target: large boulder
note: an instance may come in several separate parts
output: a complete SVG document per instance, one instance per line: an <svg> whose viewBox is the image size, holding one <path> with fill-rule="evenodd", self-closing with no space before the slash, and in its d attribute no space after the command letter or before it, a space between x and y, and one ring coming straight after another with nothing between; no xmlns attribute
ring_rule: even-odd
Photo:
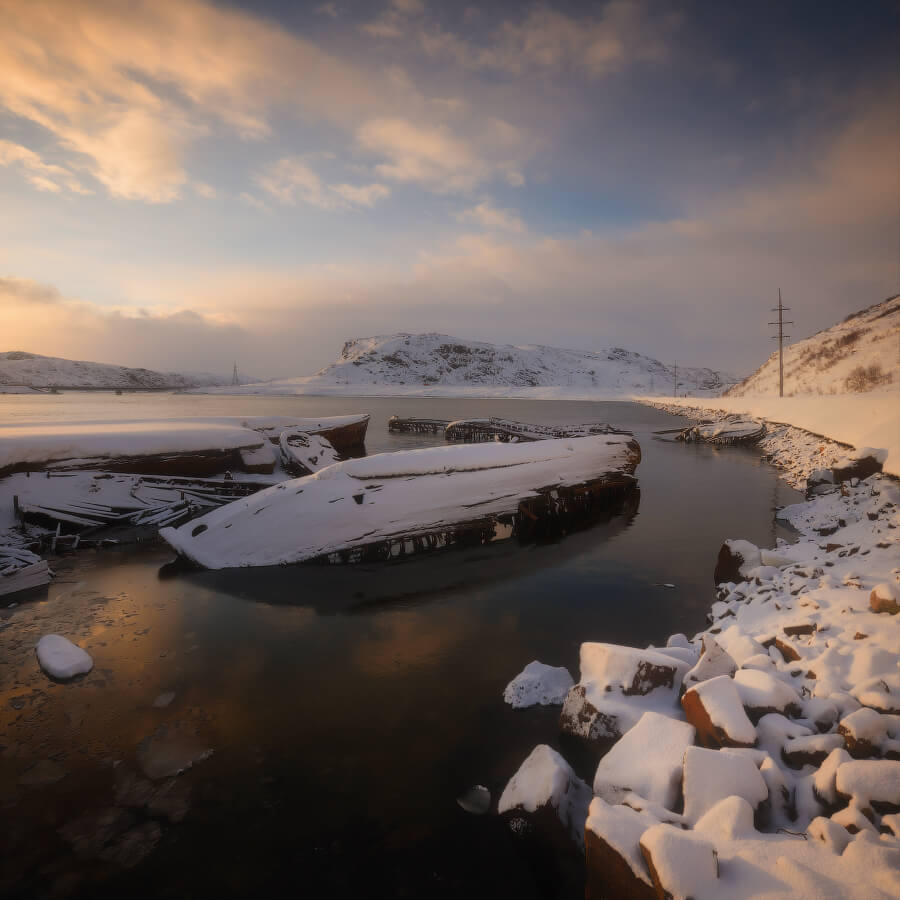
<svg viewBox="0 0 900 900"><path fill-rule="evenodd" d="M671 810L675 806L679 793L684 753L688 746L693 744L695 732L691 725L653 712L645 712L634 727L623 736L600 761L594 779L594 794L611 803L619 802L631 791L650 801Z"/></svg>
<svg viewBox="0 0 900 900"><path fill-rule="evenodd" d="M568 692L560 717L560 727L564 732L587 739L618 738L637 723L643 713L649 710L677 714L677 698L683 676L690 667L689 663L656 650L633 648L610 644L588 642L581 645L580 656L581 681Z"/></svg>
<svg viewBox="0 0 900 900"><path fill-rule="evenodd" d="M545 834L551 843L564 845L566 841L573 841L582 851L584 847L584 826L592 796L590 788L580 780L562 756L547 745L539 745L533 750L507 784L498 802L498 813L509 821L524 820L526 826Z"/></svg>
<svg viewBox="0 0 900 900"><path fill-rule="evenodd" d="M649 813L636 811L626 806L608 804L599 797L591 802L585 827L586 865L585 900L654 900L657 896L644 858L640 848L640 839L644 832L657 823Z"/></svg>
<svg viewBox="0 0 900 900"><path fill-rule="evenodd" d="M834 463L831 470L836 482L846 481L853 478L864 479L882 470L883 464L887 456L886 451L882 449L863 447L851 452Z"/></svg>
<svg viewBox="0 0 900 900"><path fill-rule="evenodd" d="M750 575L751 571L763 564L759 548L745 540L726 540L720 549L714 573L714 580L716 584L745 581Z"/></svg>
<svg viewBox="0 0 900 900"><path fill-rule="evenodd" d="M687 821L694 824L722 799L734 795L742 797L755 809L768 798L768 788L751 755L737 750L713 750L696 747L688 747L684 756L683 784L684 800L684 816Z"/></svg>
<svg viewBox="0 0 900 900"><path fill-rule="evenodd" d="M715 891L718 874L717 854L713 844L704 837L692 831L685 831L668 824L659 824L649 829L641 837L640 846L657 893L657 897L678 900L687 900L701 893L711 897Z"/></svg>
<svg viewBox="0 0 900 900"><path fill-rule="evenodd" d="M732 678L726 674L699 683L690 689L682 696L681 703L688 721L696 728L699 743L707 747L753 747L756 742L756 730L746 714L737 688Z"/></svg>
<svg viewBox="0 0 900 900"><path fill-rule="evenodd" d="M733 676L737 668L737 664L728 652L710 635L704 635L702 639L702 650L699 660L684 676L683 684L685 688L689 688L699 683L722 675Z"/></svg>

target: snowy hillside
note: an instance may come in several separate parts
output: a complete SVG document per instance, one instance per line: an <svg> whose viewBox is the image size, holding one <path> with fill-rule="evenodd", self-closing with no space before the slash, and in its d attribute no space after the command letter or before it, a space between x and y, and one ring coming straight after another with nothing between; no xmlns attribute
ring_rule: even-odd
<svg viewBox="0 0 900 900"><path fill-rule="evenodd" d="M51 357L19 351L0 352L0 392L22 391L22 385L37 388L47 388L51 387L70 388L76 387L122 389L177 389L207 385L222 385L231 383L231 376L220 376L203 373L194 374L162 373L142 368L130 368L121 366ZM244 383L253 379L245 377L240 379Z"/></svg>
<svg viewBox="0 0 900 900"><path fill-rule="evenodd" d="M281 393L311 393L353 390L368 393L367 387L389 388L391 393L416 391L432 393L485 391L489 394L533 391L544 388L559 388L561 393L597 396L620 396L634 393L672 395L675 371L657 360L619 348L591 352L561 349L537 345L515 346L475 342L435 333L414 335L403 333L352 340L345 343L340 359L311 376L275 381L262 385L249 385L240 392ZM735 378L710 369L678 367L678 393L719 392Z"/></svg>
<svg viewBox="0 0 900 900"><path fill-rule="evenodd" d="M900 294L847 317L839 324L784 348L784 390L786 396L813 394L841 394L885 390L900 383ZM729 391L727 395L737 397L778 394L779 384L778 354L776 350L760 369Z"/></svg>

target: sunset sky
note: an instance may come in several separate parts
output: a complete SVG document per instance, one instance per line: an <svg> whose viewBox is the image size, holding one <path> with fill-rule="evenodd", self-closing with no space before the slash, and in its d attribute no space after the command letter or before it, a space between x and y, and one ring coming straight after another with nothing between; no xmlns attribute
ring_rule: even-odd
<svg viewBox="0 0 900 900"><path fill-rule="evenodd" d="M440 3L435 0L227 3L0 0L0 348L170 370L229 372L235 359L242 370L266 377L309 374L334 359L347 338L400 331L441 331L469 339L595 349L620 345L664 360L748 373L771 352L769 311L781 286L799 339L900 289L900 6L895 2L756 2Z"/></svg>

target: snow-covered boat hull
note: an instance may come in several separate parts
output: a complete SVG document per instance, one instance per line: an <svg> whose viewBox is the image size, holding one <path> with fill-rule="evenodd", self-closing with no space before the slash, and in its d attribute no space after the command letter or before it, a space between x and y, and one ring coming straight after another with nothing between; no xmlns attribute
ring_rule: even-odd
<svg viewBox="0 0 900 900"><path fill-rule="evenodd" d="M440 447L383 454L338 463L309 476L282 483L214 511L179 528L163 528L159 534L181 555L204 567L213 569L286 564L315 560L338 562L387 557L421 548L446 546L464 533L491 539L497 536L498 522L506 536L521 533L516 526L531 529L544 518L580 512L629 491L635 484L633 473L640 460L640 448L631 436L603 435L591 437L512 444L496 443Z"/></svg>
<svg viewBox="0 0 900 900"><path fill-rule="evenodd" d="M25 591L45 586L50 582L52 574L47 562L31 552L4 547L0 549L0 596L5 597Z"/></svg>
<svg viewBox="0 0 900 900"><path fill-rule="evenodd" d="M679 434L677 439L687 442L693 442L697 441L722 445L737 444L755 444L766 435L766 424L756 420L733 416L720 421L712 422L702 422L685 429Z"/></svg>

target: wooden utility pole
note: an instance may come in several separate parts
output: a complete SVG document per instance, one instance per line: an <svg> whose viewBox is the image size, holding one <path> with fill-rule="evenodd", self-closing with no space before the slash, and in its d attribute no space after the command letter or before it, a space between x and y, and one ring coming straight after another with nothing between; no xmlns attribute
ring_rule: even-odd
<svg viewBox="0 0 900 900"><path fill-rule="evenodd" d="M779 287L778 292L778 307L770 311L778 311L778 318L777 322L771 322L767 324L778 326L778 334L772 336L772 339L777 339L779 348L779 396L783 398L784 394L783 344L785 339L791 336L783 334L784 325L790 325L795 323L792 321L785 321L783 318L783 313L791 308L784 307L782 301L781 290Z"/></svg>
<svg viewBox="0 0 900 900"><path fill-rule="evenodd" d="M673 375L674 389L673 396L677 398L677 362L675 362L673 366L674 371Z"/></svg>

